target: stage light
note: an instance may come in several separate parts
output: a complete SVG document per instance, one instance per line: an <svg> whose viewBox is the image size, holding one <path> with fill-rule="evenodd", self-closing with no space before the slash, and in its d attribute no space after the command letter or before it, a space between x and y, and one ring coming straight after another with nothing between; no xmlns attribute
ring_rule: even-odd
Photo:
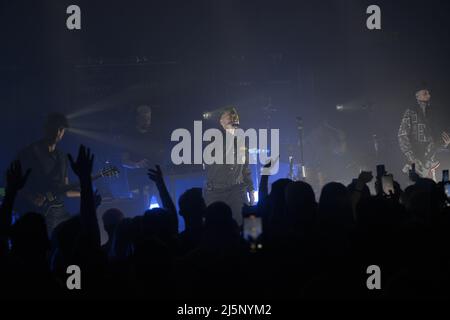
<svg viewBox="0 0 450 320"><path fill-rule="evenodd" d="M373 107L373 104L369 102L367 103L356 102L352 101L354 102L348 102L344 104L337 104L335 109L339 112L359 111L372 111Z"/></svg>
<svg viewBox="0 0 450 320"><path fill-rule="evenodd" d="M210 112L204 112L202 116L204 120L208 120L212 118L212 113Z"/></svg>
<svg viewBox="0 0 450 320"><path fill-rule="evenodd" d="M149 209L160 208L159 204L157 203L151 203L149 207Z"/></svg>

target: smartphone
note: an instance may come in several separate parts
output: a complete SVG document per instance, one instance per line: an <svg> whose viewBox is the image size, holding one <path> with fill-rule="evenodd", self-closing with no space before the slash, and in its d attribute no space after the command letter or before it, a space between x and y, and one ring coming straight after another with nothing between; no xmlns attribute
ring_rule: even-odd
<svg viewBox="0 0 450 320"><path fill-rule="evenodd" d="M262 233L262 218L252 215L245 218L243 222L243 236L245 240L249 242L251 250L255 251L259 249L262 249L262 245L260 240Z"/></svg>
<svg viewBox="0 0 450 320"><path fill-rule="evenodd" d="M449 170L443 170L442 177L442 182L446 183L447 182L449 181Z"/></svg>
<svg viewBox="0 0 450 320"><path fill-rule="evenodd" d="M444 189L447 197L448 198L450 199L450 182L446 182L444 185Z"/></svg>
<svg viewBox="0 0 450 320"><path fill-rule="evenodd" d="M377 177L381 177L385 175L386 174L385 165L378 165L377 168Z"/></svg>
<svg viewBox="0 0 450 320"><path fill-rule="evenodd" d="M394 186L394 182L393 175L383 175L382 178L382 185L383 193L387 195L391 195L390 194L395 192Z"/></svg>
<svg viewBox="0 0 450 320"><path fill-rule="evenodd" d="M442 181L444 185L444 188L447 198L450 198L450 187L449 174L449 170L443 170L442 175Z"/></svg>

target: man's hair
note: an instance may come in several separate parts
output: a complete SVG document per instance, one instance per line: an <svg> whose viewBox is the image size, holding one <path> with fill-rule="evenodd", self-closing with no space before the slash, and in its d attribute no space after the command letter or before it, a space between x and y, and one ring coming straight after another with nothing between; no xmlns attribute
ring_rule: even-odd
<svg viewBox="0 0 450 320"><path fill-rule="evenodd" d="M55 112L48 115L44 124L44 129L46 134L54 135L59 129L64 128L69 128L69 125L67 117L63 114Z"/></svg>
<svg viewBox="0 0 450 320"><path fill-rule="evenodd" d="M425 90L431 91L430 90L428 83L426 81L422 81L417 84L416 83L415 89L415 93L416 99L418 96L420 91Z"/></svg>
<svg viewBox="0 0 450 320"><path fill-rule="evenodd" d="M239 115L238 114L236 107L233 105L228 105L221 109L219 115L220 113L219 118L223 115L227 113Z"/></svg>

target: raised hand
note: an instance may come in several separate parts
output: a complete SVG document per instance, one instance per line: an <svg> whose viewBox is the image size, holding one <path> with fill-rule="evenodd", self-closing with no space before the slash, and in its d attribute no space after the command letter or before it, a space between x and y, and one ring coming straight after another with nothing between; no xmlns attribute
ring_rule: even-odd
<svg viewBox="0 0 450 320"><path fill-rule="evenodd" d="M90 178L92 171L94 159L94 155L91 155L90 149L85 147L84 145L80 145L76 161L74 161L72 157L69 153L68 156L72 169L77 176L82 179Z"/></svg>
<svg viewBox="0 0 450 320"><path fill-rule="evenodd" d="M178 222L177 211L175 206L166 187L161 169L159 165L155 165L155 169L148 169L148 176L150 180L154 181L158 190L164 208L168 210L169 216L171 221L170 226L171 224L171 232L175 237L178 233Z"/></svg>
<svg viewBox="0 0 450 320"><path fill-rule="evenodd" d="M366 184L372 181L373 180L373 176L372 172L370 172L362 171L359 176L358 179L358 181L364 184Z"/></svg>
<svg viewBox="0 0 450 320"><path fill-rule="evenodd" d="M157 165L156 164L155 169L149 169L148 172L148 177L157 184L160 184L164 182L163 177L163 175L161 169L159 165Z"/></svg>
<svg viewBox="0 0 450 320"><path fill-rule="evenodd" d="M270 172L272 168L272 165L276 165L279 160L279 156L274 159L269 159L267 163L264 165L262 171L261 169L261 174L262 176L266 176L270 175Z"/></svg>
<svg viewBox="0 0 450 320"><path fill-rule="evenodd" d="M450 136L447 132L443 132L442 134L442 138L444 143L444 146L445 148L449 146L450 144Z"/></svg>
<svg viewBox="0 0 450 320"><path fill-rule="evenodd" d="M25 174L23 174L21 165L20 161L17 160L12 163L10 167L7 171L7 188L8 188L12 191L16 192L22 189L26 183L27 180L31 172L31 169L28 169Z"/></svg>

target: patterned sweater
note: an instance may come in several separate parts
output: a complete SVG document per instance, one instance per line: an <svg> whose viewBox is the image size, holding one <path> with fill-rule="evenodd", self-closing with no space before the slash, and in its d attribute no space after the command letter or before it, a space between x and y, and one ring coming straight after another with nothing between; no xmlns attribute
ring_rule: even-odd
<svg viewBox="0 0 450 320"><path fill-rule="evenodd" d="M416 162L418 160L423 161L433 155L435 151L435 145L426 114L418 106L415 108L406 110L402 119L398 134L399 144L402 152L410 163Z"/></svg>

